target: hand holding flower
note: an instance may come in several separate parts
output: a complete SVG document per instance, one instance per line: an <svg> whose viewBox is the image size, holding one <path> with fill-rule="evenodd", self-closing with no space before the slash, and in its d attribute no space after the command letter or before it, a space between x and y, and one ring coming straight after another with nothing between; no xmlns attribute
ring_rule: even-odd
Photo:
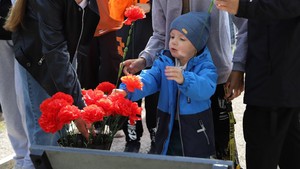
<svg viewBox="0 0 300 169"><path fill-rule="evenodd" d="M146 61L145 59L140 57L141 58L134 59L130 59L126 60L123 62L122 63L124 67L123 71L125 75L134 74L135 74L140 71L146 67Z"/></svg>
<svg viewBox="0 0 300 169"><path fill-rule="evenodd" d="M216 3L216 6L219 10L223 10L228 12L234 15L236 15L239 7L239 0L216 0L215 5Z"/></svg>
<svg viewBox="0 0 300 169"><path fill-rule="evenodd" d="M123 95L125 98L127 95L127 94L125 90L121 89L114 89L112 93L112 95L119 94Z"/></svg>
<svg viewBox="0 0 300 169"><path fill-rule="evenodd" d="M86 122L81 118L74 120L74 122L77 128L82 135L88 140L89 136L88 129L90 128Z"/></svg>
<svg viewBox="0 0 300 169"><path fill-rule="evenodd" d="M127 67L131 65L131 62L129 61L124 62L125 59L127 54L128 48L130 42L132 31L133 31L134 23L137 20L142 19L146 17L145 12L139 6L135 6L133 5L129 7L127 7L125 12L124 14L127 18L124 22L125 25L130 25L130 27L123 54L122 59L122 61L119 68L117 81L116 84L117 85L119 81L119 79L121 75L122 70L125 64L126 68ZM132 74L137 72L142 69L139 69L138 71L126 69L125 72L126 75L130 73L132 73ZM141 64L144 66L143 68L147 65L145 64ZM141 63L136 63L139 64ZM135 72L130 72L133 71Z"/></svg>

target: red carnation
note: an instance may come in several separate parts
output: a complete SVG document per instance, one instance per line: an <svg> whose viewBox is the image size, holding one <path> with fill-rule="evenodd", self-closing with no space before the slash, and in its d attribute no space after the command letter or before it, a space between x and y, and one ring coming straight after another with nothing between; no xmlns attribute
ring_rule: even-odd
<svg viewBox="0 0 300 169"><path fill-rule="evenodd" d="M139 19L141 19L145 18L145 12L140 7L132 5L133 6L131 6L127 8L126 9L125 13L124 14L126 18L127 16L127 18L124 22L125 25L131 25L131 23Z"/></svg>
<svg viewBox="0 0 300 169"><path fill-rule="evenodd" d="M85 107L83 112L82 113L82 119L86 121L86 122L91 124L98 121L102 121L105 114L104 110L100 107L96 105L90 105L86 107Z"/></svg>
<svg viewBox="0 0 300 169"><path fill-rule="evenodd" d="M50 98L48 98L41 103L40 108L42 114L38 121L40 125L41 128L46 132L54 133L61 129L65 123L66 124L67 124L71 121L65 122L60 122L59 115L60 111L64 108L72 105L73 101L73 99L70 95L60 92L59 92L55 94ZM72 117L73 120L77 118L76 117Z"/></svg>
<svg viewBox="0 0 300 169"><path fill-rule="evenodd" d="M71 95L63 93L64 92L58 92L51 97L53 99L62 99L66 101L71 105L73 104L73 99Z"/></svg>
<svg viewBox="0 0 300 169"><path fill-rule="evenodd" d="M104 97L100 99L96 102L96 105L102 108L103 108L103 109L105 112L105 116L109 116L113 110L113 103L108 97Z"/></svg>
<svg viewBox="0 0 300 169"><path fill-rule="evenodd" d="M134 92L135 88L136 89L142 90L143 84L138 76L134 75L130 75L132 74L125 76L121 77L121 81L125 84L126 84L126 87L129 92Z"/></svg>
<svg viewBox="0 0 300 169"><path fill-rule="evenodd" d="M70 122L79 118L81 114L81 112L78 108L77 106L72 105L68 105L64 107L60 109L60 110L57 117L58 118L58 122L61 127L62 128L65 124L69 124Z"/></svg>
<svg viewBox="0 0 300 169"><path fill-rule="evenodd" d="M97 90L101 90L103 92L108 95L111 94L112 90L116 88L117 87L113 84L109 82L103 82L99 84L96 88Z"/></svg>
<svg viewBox="0 0 300 169"><path fill-rule="evenodd" d="M96 90L96 89L94 90L91 89L87 90L82 90L83 99L84 99L87 105L89 105L96 104L97 100L102 99L100 98L104 97L104 93L100 90Z"/></svg>

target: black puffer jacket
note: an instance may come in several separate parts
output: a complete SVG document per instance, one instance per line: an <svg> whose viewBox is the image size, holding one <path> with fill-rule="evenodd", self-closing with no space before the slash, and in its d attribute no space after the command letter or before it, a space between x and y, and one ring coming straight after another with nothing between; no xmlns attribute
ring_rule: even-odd
<svg viewBox="0 0 300 169"><path fill-rule="evenodd" d="M15 50L16 58L22 66L24 66L30 73L42 86L47 91L50 96L59 91L67 93L72 95L74 100L74 104L81 108L85 105L81 95L81 87L77 77L76 71L72 65L72 61L75 55L86 55L89 48L89 43L93 36L97 23L98 25L99 18L97 5L95 0L90 0L87 7L84 10L79 7L74 0L27 0L27 7L23 23L21 28L13 34L14 50Z"/></svg>
<svg viewBox="0 0 300 169"><path fill-rule="evenodd" d="M245 103L250 105L274 107L300 107L300 80L299 76L300 70L300 45L299 41L300 35L300 1L288 0L279 1L281 0L240 0L238 14L236 15L243 17L248 18L248 51L246 65Z"/></svg>
<svg viewBox="0 0 300 169"><path fill-rule="evenodd" d="M0 0L0 40L11 40L11 33L5 30L4 30L3 26L5 22L5 17L6 19L10 6L11 8L11 0Z"/></svg>

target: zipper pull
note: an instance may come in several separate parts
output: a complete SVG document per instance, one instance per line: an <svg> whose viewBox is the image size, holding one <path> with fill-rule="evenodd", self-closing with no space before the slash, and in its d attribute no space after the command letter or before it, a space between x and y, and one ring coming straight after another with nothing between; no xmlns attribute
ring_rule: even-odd
<svg viewBox="0 0 300 169"><path fill-rule="evenodd" d="M38 61L38 65L42 65L43 62L45 58L44 56Z"/></svg>
<svg viewBox="0 0 300 169"><path fill-rule="evenodd" d="M203 132L206 138L208 144L209 146L210 142L208 136L206 132L206 129L202 121L203 120L199 120L199 124L201 128L197 130L197 133Z"/></svg>
<svg viewBox="0 0 300 169"><path fill-rule="evenodd" d="M202 121L203 120L199 120L199 124L201 128L197 130L197 133L204 132L205 132L206 129Z"/></svg>
<svg viewBox="0 0 300 169"><path fill-rule="evenodd" d="M191 103L191 100L188 96L187 99L187 103Z"/></svg>

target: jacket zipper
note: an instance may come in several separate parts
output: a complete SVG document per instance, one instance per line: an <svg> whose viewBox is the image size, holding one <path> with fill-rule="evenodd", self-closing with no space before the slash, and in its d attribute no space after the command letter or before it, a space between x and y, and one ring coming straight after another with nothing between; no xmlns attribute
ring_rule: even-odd
<svg viewBox="0 0 300 169"><path fill-rule="evenodd" d="M72 60L72 64L73 66L74 59L77 58L78 50L82 36L83 32L84 24L85 10L84 8L78 7L81 8L83 10L82 15L81 22L82 22L80 35L78 41L76 48L76 50L74 56ZM75 65L77 64L75 63L74 63Z"/></svg>
<svg viewBox="0 0 300 169"><path fill-rule="evenodd" d="M73 58L73 61L76 56L77 58L77 53L80 42L82 37L84 25L84 19L85 11L86 10L82 9L83 11L81 21L82 23L80 35L78 41L76 48L75 54ZM39 59L38 64L39 66L42 65L43 61L45 60L45 56L42 56L40 60Z"/></svg>
<svg viewBox="0 0 300 169"><path fill-rule="evenodd" d="M180 113L180 90L178 90L177 103L177 110L176 114L178 119L179 131L180 138L182 150L182 155L185 156L183 142L182 136L181 125L179 111Z"/></svg>

